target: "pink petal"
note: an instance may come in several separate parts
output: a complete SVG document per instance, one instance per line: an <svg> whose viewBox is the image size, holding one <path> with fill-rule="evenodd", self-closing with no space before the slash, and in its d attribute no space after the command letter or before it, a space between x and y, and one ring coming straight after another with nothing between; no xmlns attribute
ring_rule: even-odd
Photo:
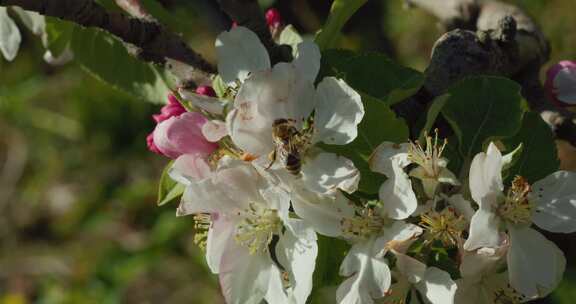
<svg viewBox="0 0 576 304"><path fill-rule="evenodd" d="M162 153L168 157L175 158L183 154L191 154L205 157L209 156L212 152L218 148L217 144L207 141L202 132L202 127L208 120L202 114L194 112L187 112L179 116L174 116L158 124L155 130L153 139L155 144Z"/></svg>

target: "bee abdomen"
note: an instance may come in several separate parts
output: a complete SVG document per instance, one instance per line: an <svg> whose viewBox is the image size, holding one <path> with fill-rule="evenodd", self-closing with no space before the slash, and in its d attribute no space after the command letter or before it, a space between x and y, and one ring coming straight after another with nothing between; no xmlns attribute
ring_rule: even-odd
<svg viewBox="0 0 576 304"><path fill-rule="evenodd" d="M286 170L290 173L294 175L299 175L301 170L301 161L299 155L292 153L291 153L287 155L286 160Z"/></svg>

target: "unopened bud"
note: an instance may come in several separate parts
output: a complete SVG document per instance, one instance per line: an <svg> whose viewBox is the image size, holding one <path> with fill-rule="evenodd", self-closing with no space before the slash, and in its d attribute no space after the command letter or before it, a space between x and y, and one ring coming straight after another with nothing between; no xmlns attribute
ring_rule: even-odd
<svg viewBox="0 0 576 304"><path fill-rule="evenodd" d="M200 95L208 96L212 97L216 97L216 93L214 89L210 86L200 86L196 88L195 92Z"/></svg>
<svg viewBox="0 0 576 304"><path fill-rule="evenodd" d="M545 84L546 91L548 98L559 106L566 107L576 106L576 61L569 61L561 61L548 69L547 74L547 78Z"/></svg>

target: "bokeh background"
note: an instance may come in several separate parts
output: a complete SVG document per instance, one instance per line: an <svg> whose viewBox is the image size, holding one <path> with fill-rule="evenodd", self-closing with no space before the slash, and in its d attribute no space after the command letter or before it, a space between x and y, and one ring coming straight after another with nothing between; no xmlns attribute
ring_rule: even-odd
<svg viewBox="0 0 576 304"><path fill-rule="evenodd" d="M74 61L61 66L50 66L41 59L44 51L40 40L22 28L23 42L19 56L12 62L0 61L0 304L41 303L223 303L215 277L210 274L204 263L202 253L193 243L193 223L190 218L175 218L175 204L156 207L157 181L167 160L146 150L145 138L154 126L151 117L159 108L113 88L93 77ZM443 33L432 17L417 9L404 10L402 0L371 0L348 22L341 46L348 49L384 52L396 60L420 71L426 67L433 43ZM213 62L214 58L213 42L217 33L229 27L230 21L221 13L213 0L158 0L170 13L168 26L184 35L193 47ZM574 0L513 0L531 13L539 22L552 44L552 62L564 59L576 59L576 24L574 17ZM272 6L279 8L287 23L293 24L303 33L313 33L320 27L329 10L330 1L279 0L261 2L264 8ZM576 304L576 241L574 236L550 235L566 253L569 265L564 281L554 294L540 303ZM561 142L565 168L574 167L568 159L576 157L575 149Z"/></svg>

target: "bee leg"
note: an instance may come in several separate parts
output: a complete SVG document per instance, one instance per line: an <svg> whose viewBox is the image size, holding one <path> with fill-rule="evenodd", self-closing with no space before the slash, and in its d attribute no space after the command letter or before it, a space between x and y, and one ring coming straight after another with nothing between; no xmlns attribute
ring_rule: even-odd
<svg viewBox="0 0 576 304"><path fill-rule="evenodd" d="M273 151L269 153L268 157L271 161L267 167L266 166L265 170L269 170L275 162L276 161L277 153L275 148Z"/></svg>

